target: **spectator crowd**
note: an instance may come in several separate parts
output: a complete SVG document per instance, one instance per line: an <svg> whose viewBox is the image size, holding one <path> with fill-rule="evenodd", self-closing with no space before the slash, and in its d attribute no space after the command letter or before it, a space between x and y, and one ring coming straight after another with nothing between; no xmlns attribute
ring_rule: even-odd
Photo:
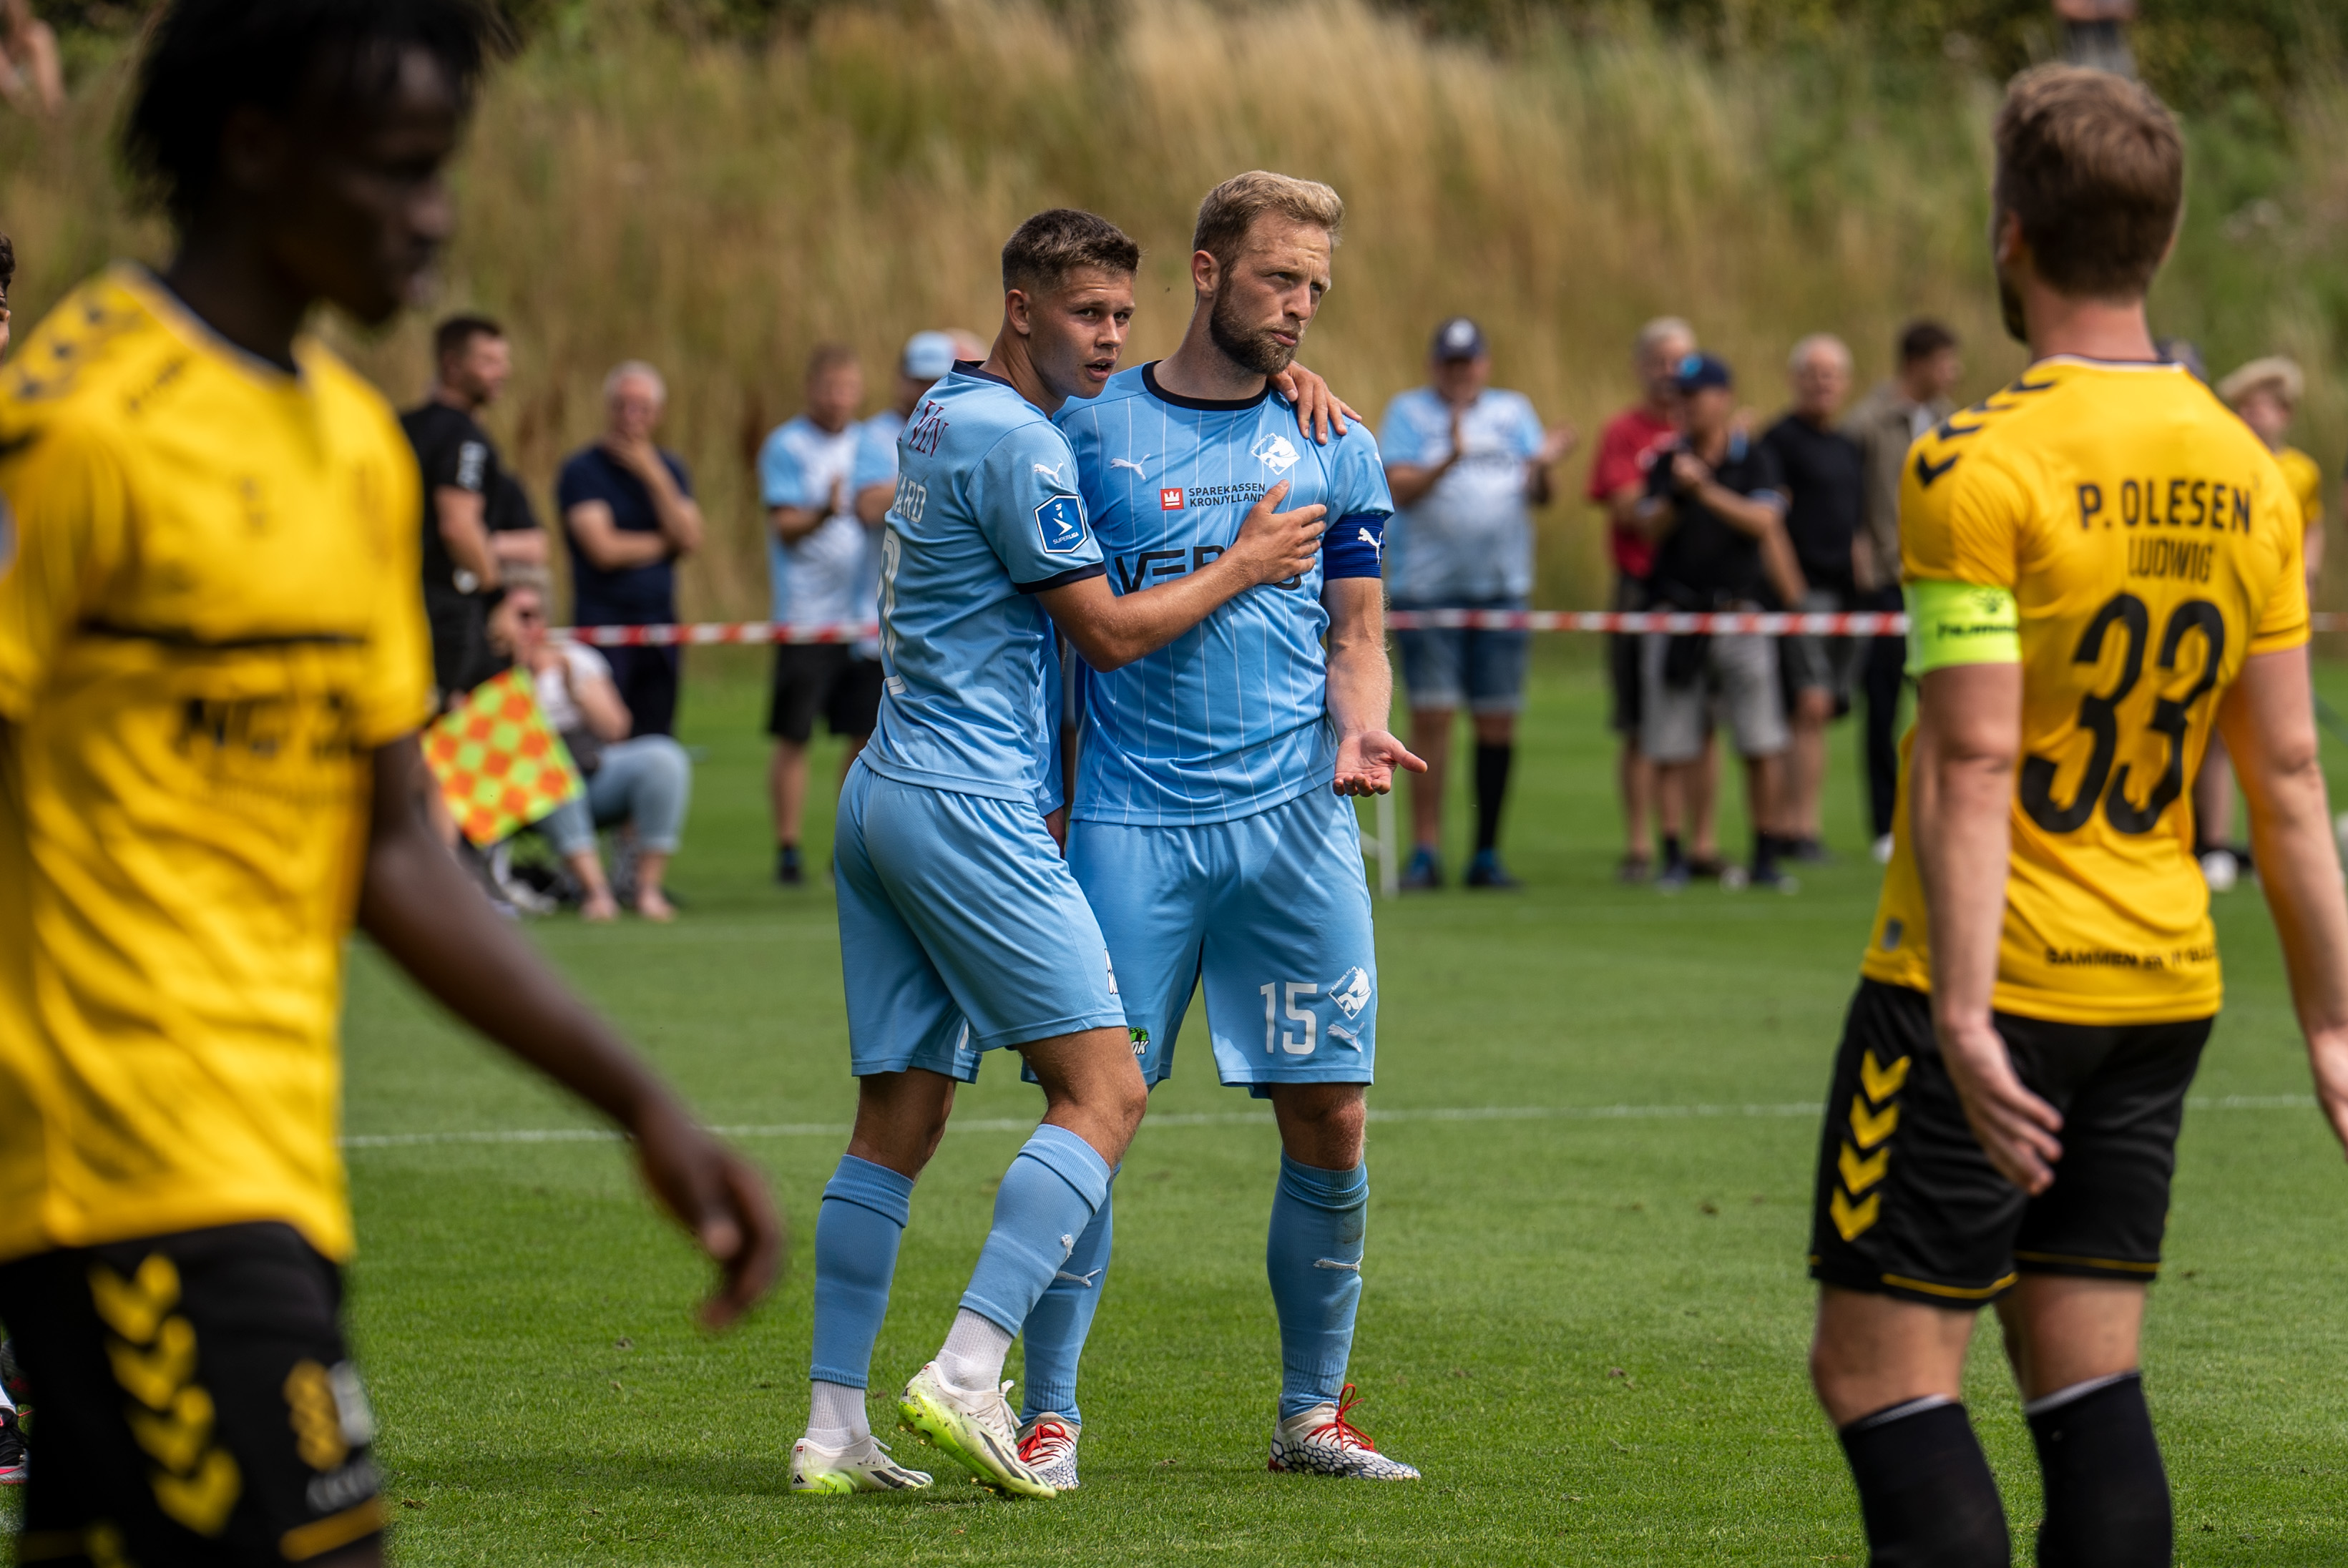
<svg viewBox="0 0 2348 1568"><path fill-rule="evenodd" d="M1849 346L1823 332L1792 345L1781 411L1765 418L1728 362L1704 350L1684 318L1648 321L1632 345L1638 398L1601 426L1585 492L1604 527L1617 611L1898 612L1902 468L1912 441L1950 417L1963 365L1952 330L1920 319L1897 335L1888 373L1851 404L1858 366ZM528 497L479 421L512 373L510 345L493 319L460 314L438 328L430 393L402 418L424 472L423 586L444 706L518 665L583 780L583 791L505 846L466 846L498 894L527 908L572 903L587 919L672 916L664 871L685 831L693 764L674 738L682 655L675 645L592 647L551 640L551 542ZM1610 635L1605 658L1624 843L1618 876L1673 892L1697 880L1797 892L1798 866L1828 859L1823 818L1829 727L1860 709L1859 754L1872 854L1888 857L1898 774L1903 637L1644 633ZM1519 612L1530 605L1537 511L1558 499L1555 470L1581 443L1570 425L1544 421L1528 397L1493 385L1494 346L1474 319L1454 315L1435 327L1423 383L1393 397L1376 431L1395 504L1385 575L1396 611ZM852 348L821 344L806 361L801 410L767 434L755 457L774 624L800 636L878 617L882 522L894 493L897 438L932 382L987 349L972 333L925 330L903 345L879 412L863 414L870 387ZM553 494L577 626L675 623L677 563L701 548L705 528L685 463L657 442L668 399L660 370L631 359L605 377L602 434L561 462ZM1500 857L1501 825L1527 686L1531 636L1520 628L1417 624L1395 634L1412 748L1429 766L1412 781L1405 891L1443 886L1445 803L1462 712L1472 748L1473 846L1461 882L1478 890L1518 886ZM841 777L874 728L883 684L876 642L777 642L766 716L776 881L802 884L810 748L818 722L844 744ZM2310 583L2322 562L2322 469L2286 439L2305 388L2297 365L2271 356L2244 365L2213 389L2273 449L2306 519ZM2234 804L2223 747L2215 746L2195 789L2202 862L2214 885L2230 885L2248 858L2231 841ZM1739 762L1752 837L1748 854L1724 855L1716 828L1722 734ZM2200 374L2191 344L2163 349Z"/></svg>

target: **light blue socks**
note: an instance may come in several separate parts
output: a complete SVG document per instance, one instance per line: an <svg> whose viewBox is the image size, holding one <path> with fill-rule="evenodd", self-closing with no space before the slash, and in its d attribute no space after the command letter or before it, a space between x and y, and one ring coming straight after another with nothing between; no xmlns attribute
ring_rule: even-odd
<svg viewBox="0 0 2348 1568"><path fill-rule="evenodd" d="M1336 1401L1342 1390L1361 1292L1368 1185L1365 1163L1344 1171L1328 1171L1299 1164L1283 1152L1267 1243L1267 1268L1281 1333L1283 1376L1279 1416L1285 1420L1320 1403Z"/></svg>
<svg viewBox="0 0 2348 1568"><path fill-rule="evenodd" d="M1049 1124L1039 1127L1012 1162L997 1191L993 1225L960 1306L1015 1336L1106 1203L1114 1171L1078 1135Z"/></svg>
<svg viewBox="0 0 2348 1568"><path fill-rule="evenodd" d="M885 1315L902 1232L909 1220L913 1181L888 1168L845 1155L824 1192L816 1228L812 1380L861 1389L867 1386L871 1354Z"/></svg>
<svg viewBox="0 0 2348 1568"><path fill-rule="evenodd" d="M1025 1388L1021 1417L1022 1426L1046 1413L1060 1415L1072 1424L1082 1424L1076 1396L1078 1363L1100 1300L1112 1248L1114 1171L1112 1185L1067 1259L1062 1263L1024 1325Z"/></svg>

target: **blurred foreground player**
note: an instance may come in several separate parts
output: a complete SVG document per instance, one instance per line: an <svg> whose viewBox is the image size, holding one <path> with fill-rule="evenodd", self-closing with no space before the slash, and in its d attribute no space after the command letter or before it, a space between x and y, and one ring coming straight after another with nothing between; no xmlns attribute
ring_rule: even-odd
<svg viewBox="0 0 2348 1568"><path fill-rule="evenodd" d="M1963 1363L1979 1306L1995 1302L2039 1456L2045 1501L2035 1561L2051 1568L2153 1568L2171 1562L2173 1511L2139 1370L2139 1328L2160 1253L2183 1101L2221 1000L2219 968L2184 788L2215 727L2230 743L2324 1112L2348 1140L2348 916L2313 731L2298 511L2271 453L2180 366L2162 363L2146 327L2143 297L2176 232L2184 151L2168 112L2143 88L2098 72L2049 66L2017 77L1994 124L1993 246L2008 328L2033 354L2022 378L1918 440L1908 462L1900 531L1920 697L1887 881L1837 1064L1818 1170L1812 1270L1822 1287L1811 1372L1854 1474L1875 1564L2005 1568L2010 1537L1995 1484L1961 1404Z"/></svg>
<svg viewBox="0 0 2348 1568"><path fill-rule="evenodd" d="M27 1490L18 1561L100 1564L377 1563L383 1556L370 1418L336 1319L352 1229L335 1145L342 940L353 919L448 1007L608 1113L633 1136L646 1181L726 1272L705 1319L737 1317L773 1277L780 1227L757 1175L695 1127L679 1103L494 915L427 828L417 727L428 714L429 665L417 581L418 469L385 402L302 327L320 300L375 325L411 297L451 221L440 169L454 147L493 24L466 0L182 1L156 21L127 120L127 156L169 208L180 250L163 277L124 265L87 282L35 332L0 382L0 518L13 513L14 557L0 583L0 1310L43 1407L44 1472Z"/></svg>
<svg viewBox="0 0 2348 1568"><path fill-rule="evenodd" d="M12 1346L0 1340L0 1485L22 1485L28 1477L28 1456L18 1409L20 1383L15 1375ZM5 358L9 345L11 315L8 298L16 269L13 244L7 236L0 233L0 358ZM0 571L4 571L10 545L0 536Z"/></svg>

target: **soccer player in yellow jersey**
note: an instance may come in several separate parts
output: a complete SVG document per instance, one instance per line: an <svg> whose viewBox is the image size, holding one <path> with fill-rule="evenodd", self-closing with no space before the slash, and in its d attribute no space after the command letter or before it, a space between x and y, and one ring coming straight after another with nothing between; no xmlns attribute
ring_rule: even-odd
<svg viewBox="0 0 2348 1568"><path fill-rule="evenodd" d="M2033 358L2013 385L1918 439L1905 465L1900 530L1919 698L1887 879L1837 1064L1819 1162L1812 1273L1822 1285L1811 1372L1856 1479L1873 1563L1884 1568L2006 1568L2010 1538L1993 1480L1960 1402L1964 1358L1979 1307L1996 1305L2039 1454L2046 1502L2036 1561L2052 1568L2152 1568L2171 1561L2168 1488L2137 1369L2147 1286L2157 1273L2183 1099L2222 998L2185 788L2215 726L2230 740L2324 1112L2348 1140L2348 916L2312 726L2298 510L2264 445L2181 367L2157 362L2142 306L2182 205L2183 150L2171 117L2142 87L2100 72L2049 66L2017 77L1996 119L1993 237L2007 324Z"/></svg>
<svg viewBox="0 0 2348 1568"><path fill-rule="evenodd" d="M428 829L417 727L427 717L429 666L418 588L417 469L385 401L302 327L322 300L370 325L394 315L447 235L452 206L439 172L457 139L492 24L469 0L174 0L154 24L126 123L127 158L164 200L180 241L167 273L119 266L87 282L27 336L0 378L0 1310L42 1404L42 1461L27 1490L18 1561L100 1564L379 1563L381 1519L366 1407L336 1322L351 1225L336 1146L342 942L355 920L448 1007L599 1107L631 1133L650 1187L726 1271L708 1319L736 1316L773 1278L780 1226L757 1174L695 1126L678 1102L494 915Z"/></svg>

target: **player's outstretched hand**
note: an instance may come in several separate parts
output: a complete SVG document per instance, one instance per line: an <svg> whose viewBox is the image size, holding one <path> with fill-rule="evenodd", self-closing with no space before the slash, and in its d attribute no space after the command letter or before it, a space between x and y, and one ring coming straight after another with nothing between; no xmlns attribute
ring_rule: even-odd
<svg viewBox="0 0 2348 1568"><path fill-rule="evenodd" d="M1347 419L1360 422L1363 417L1332 392L1324 379L1294 362L1269 380L1274 388L1294 404L1301 432L1319 444L1326 445L1333 428L1340 438L1347 433Z"/></svg>
<svg viewBox="0 0 2348 1568"><path fill-rule="evenodd" d="M1367 796L1386 794L1392 789L1396 768L1421 774L1428 770L1426 762L1409 751L1395 736L1382 729L1344 738L1340 743L1334 777L1334 789L1338 796Z"/></svg>
<svg viewBox="0 0 2348 1568"><path fill-rule="evenodd" d="M1316 503L1284 512L1275 510L1291 490L1289 480L1276 483L1246 515L1237 540L1224 557L1247 574L1251 586L1290 581L1311 570L1325 527L1326 507Z"/></svg>
<svg viewBox="0 0 2348 1568"><path fill-rule="evenodd" d="M720 1288L703 1305L700 1315L706 1326L719 1329L735 1322L774 1286L784 1253L788 1231L761 1175L747 1161L693 1122L675 1101L664 1098L652 1105L632 1128L641 1169L656 1199L686 1227L702 1251L719 1265L723 1277Z"/></svg>
<svg viewBox="0 0 2348 1568"><path fill-rule="evenodd" d="M2064 1122L2059 1110L2026 1088L2014 1072L2007 1047L1993 1025L1985 1019L1975 1025L1940 1027L1941 1055L1971 1125L1984 1151L2001 1172L2033 1197L2044 1191L2055 1179L2052 1164L2062 1157L2062 1146L2056 1136Z"/></svg>

